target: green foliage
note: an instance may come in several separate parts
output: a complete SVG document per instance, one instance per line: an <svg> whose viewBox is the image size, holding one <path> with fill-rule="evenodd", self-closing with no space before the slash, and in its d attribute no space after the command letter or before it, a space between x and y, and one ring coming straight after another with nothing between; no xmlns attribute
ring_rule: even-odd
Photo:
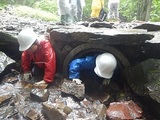
<svg viewBox="0 0 160 120"><path fill-rule="evenodd" d="M0 7L2 10L7 3L8 5L8 1L6 0L1 0L0 3Z"/></svg>
<svg viewBox="0 0 160 120"><path fill-rule="evenodd" d="M119 0L121 1L120 4L120 12L123 16L127 17L127 21L131 21L136 19L137 11L137 5L139 1L140 0ZM160 21L160 10L159 12L160 8L160 0L152 0L152 4L150 17L150 21L156 22Z"/></svg>
<svg viewBox="0 0 160 120"><path fill-rule="evenodd" d="M11 5L15 4L22 5L31 6L36 2L41 0L0 0L0 5L4 5L11 4Z"/></svg>
<svg viewBox="0 0 160 120"><path fill-rule="evenodd" d="M137 2L139 1L135 0L126 0L128 1L124 0L121 0L120 3L120 10L119 10L121 15L127 18L127 21L131 21L135 19L136 18L137 6Z"/></svg>
<svg viewBox="0 0 160 120"><path fill-rule="evenodd" d="M0 3L1 5L5 5L9 3L9 1L7 0L1 0Z"/></svg>
<svg viewBox="0 0 160 120"><path fill-rule="evenodd" d="M35 3L34 6L36 8L46 11L53 12L57 12L57 0L42 0L40 1Z"/></svg>
<svg viewBox="0 0 160 120"><path fill-rule="evenodd" d="M31 8L32 7L22 6L17 6L16 9L16 13L21 16L26 16L34 18L39 19L46 21L52 21L57 22L58 20L57 14L56 16L55 14L48 12L37 9Z"/></svg>
<svg viewBox="0 0 160 120"><path fill-rule="evenodd" d="M17 9L15 10L17 10L17 14L19 14L21 16L28 16L34 18L40 19L48 21L52 21L57 22L59 18L59 16L57 14L58 9L57 6L57 0L0 0L0 8L2 8L6 5L9 4L14 5L18 5ZM31 6L29 7L28 7L26 6ZM34 7L32 8L31 8L30 7ZM35 8L34 10L33 8Z"/></svg>
<svg viewBox="0 0 160 120"><path fill-rule="evenodd" d="M160 0L153 0L152 4L153 4L150 16L150 21L159 22L160 20L160 10L159 12L160 8Z"/></svg>
<svg viewBox="0 0 160 120"><path fill-rule="evenodd" d="M91 10L91 8L92 0L85 0L86 5L85 6L83 12L83 20L85 20L89 18L90 18Z"/></svg>

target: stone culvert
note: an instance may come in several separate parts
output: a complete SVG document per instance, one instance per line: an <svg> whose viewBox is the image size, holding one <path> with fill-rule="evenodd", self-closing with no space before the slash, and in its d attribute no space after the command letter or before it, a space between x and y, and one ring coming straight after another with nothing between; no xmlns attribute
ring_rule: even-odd
<svg viewBox="0 0 160 120"><path fill-rule="evenodd" d="M80 26L65 26L67 27L61 26L54 26L50 34L51 36L51 42L53 46L56 50L57 51L59 70L63 71L63 75L68 78L68 66L71 61L75 58L81 57L87 55L108 52L112 53L117 59L120 67L124 69L129 67L137 62L142 60L141 56L142 52L141 46L146 40L150 40L153 36L149 34L147 34L146 30L131 29L121 30L112 29L104 28L95 28Z"/></svg>
<svg viewBox="0 0 160 120"><path fill-rule="evenodd" d="M77 26L55 26L53 27L51 33L50 31L51 42L56 51L57 55L58 70L57 71L62 73L65 78L69 78L69 64L73 59L83 57L88 55L92 55L99 54L106 52L112 53L116 58L118 62L118 65L114 74L112 78L112 80L117 82L118 83L120 87L124 87L124 83L126 80L125 69L129 69L130 68L138 62L142 62L145 58L143 54L143 49L140 47L146 42L144 41L149 40L153 38L153 35L149 34L146 30L132 29L124 29L118 30L120 29L100 28L86 27L79 25ZM88 81L91 79L93 79L88 76L84 75L82 78L84 82Z"/></svg>

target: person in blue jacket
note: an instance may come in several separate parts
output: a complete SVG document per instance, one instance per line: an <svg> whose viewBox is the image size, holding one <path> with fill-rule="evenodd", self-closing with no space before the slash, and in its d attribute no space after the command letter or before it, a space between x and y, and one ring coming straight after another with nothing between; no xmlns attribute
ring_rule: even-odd
<svg viewBox="0 0 160 120"><path fill-rule="evenodd" d="M83 58L78 58L73 60L69 65L69 79L71 79L79 84L81 83L81 79L80 81L81 76L81 72L85 70L86 71L88 76L90 76L95 79L101 79L99 78L103 79L101 78L105 79L103 80L103 84L107 84L112 76L117 65L117 62L115 57L110 53L103 53L103 54L92 56L87 56Z"/></svg>

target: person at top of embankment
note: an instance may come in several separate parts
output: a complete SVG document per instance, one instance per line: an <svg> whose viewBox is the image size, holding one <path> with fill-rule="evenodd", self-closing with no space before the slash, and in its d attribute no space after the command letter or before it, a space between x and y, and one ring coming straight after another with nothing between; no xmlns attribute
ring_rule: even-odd
<svg viewBox="0 0 160 120"><path fill-rule="evenodd" d="M92 10L91 14L91 18L99 18L99 15L101 10L104 6L104 0L92 0L91 10Z"/></svg>
<svg viewBox="0 0 160 120"><path fill-rule="evenodd" d="M108 18L109 22L115 21L115 22L119 21L119 6L120 0L109 0L108 3L108 12L109 10L108 14Z"/></svg>

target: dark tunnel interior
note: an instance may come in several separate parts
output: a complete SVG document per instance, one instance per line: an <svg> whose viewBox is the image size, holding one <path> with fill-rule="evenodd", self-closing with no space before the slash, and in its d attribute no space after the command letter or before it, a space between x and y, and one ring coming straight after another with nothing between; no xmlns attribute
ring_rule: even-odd
<svg viewBox="0 0 160 120"><path fill-rule="evenodd" d="M110 83L108 85L103 85L103 79L105 78L102 78L96 75L94 71L95 70L81 70L80 75L80 80L85 84L86 94L93 94L98 92L98 94L100 93L104 94L103 93L107 90L109 89L107 88L111 82L112 83L116 83L120 90L123 90L125 85L124 86L125 82L125 78L123 72L123 67L121 63L122 62L117 59L119 58L116 58L117 62L117 66L111 79L110 78ZM107 51L88 51L90 52L85 52L77 54L73 59L86 57L87 56L92 56L101 54Z"/></svg>

